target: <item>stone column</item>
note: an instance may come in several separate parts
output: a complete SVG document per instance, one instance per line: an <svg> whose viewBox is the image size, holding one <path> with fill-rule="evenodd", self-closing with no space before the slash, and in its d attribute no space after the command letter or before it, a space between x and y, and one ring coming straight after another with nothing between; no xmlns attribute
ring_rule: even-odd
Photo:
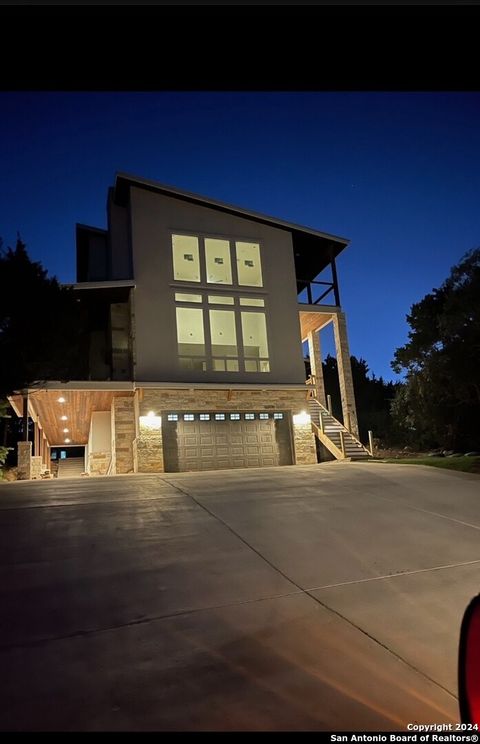
<svg viewBox="0 0 480 744"><path fill-rule="evenodd" d="M296 408L292 410L293 434L295 458L295 464L299 465L316 464L317 462L315 438L312 428L310 416L306 411Z"/></svg>
<svg viewBox="0 0 480 744"><path fill-rule="evenodd" d="M137 468L139 473L153 473L164 472L162 429L159 421L160 417L155 417L156 420L149 421L149 416L142 416L140 419L139 434L136 441Z"/></svg>
<svg viewBox="0 0 480 744"><path fill-rule="evenodd" d="M308 344L310 360L311 373L315 378L315 397L322 405L326 406L326 398L324 381L322 364L320 340L319 333L318 331L308 333Z"/></svg>
<svg viewBox="0 0 480 744"><path fill-rule="evenodd" d="M346 324L345 314L340 312L334 314L333 319L338 371L344 424L355 436L359 435L351 363Z"/></svg>
<svg viewBox="0 0 480 744"><path fill-rule="evenodd" d="M18 480L27 480L31 479L32 441L23 441L17 443L17 458Z"/></svg>
<svg viewBox="0 0 480 744"><path fill-rule="evenodd" d="M112 454L115 458L115 473L120 474L134 472L133 444L136 436L136 427L134 405L134 397L114 397L112 403Z"/></svg>

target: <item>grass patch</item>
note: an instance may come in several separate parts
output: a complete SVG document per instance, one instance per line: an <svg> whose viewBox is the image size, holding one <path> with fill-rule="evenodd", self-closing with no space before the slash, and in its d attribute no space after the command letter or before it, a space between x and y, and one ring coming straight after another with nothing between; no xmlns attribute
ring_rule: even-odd
<svg viewBox="0 0 480 744"><path fill-rule="evenodd" d="M460 457L433 457L411 458L389 458L382 461L384 462L398 464L408 464L425 465L459 471L480 474L480 457L470 457L462 456Z"/></svg>

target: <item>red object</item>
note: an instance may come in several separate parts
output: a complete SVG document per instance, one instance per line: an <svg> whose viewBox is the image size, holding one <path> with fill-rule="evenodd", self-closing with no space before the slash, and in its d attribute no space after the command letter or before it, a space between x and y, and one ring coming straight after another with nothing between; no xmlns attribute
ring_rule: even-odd
<svg viewBox="0 0 480 744"><path fill-rule="evenodd" d="M480 594L471 601L465 612L462 623L460 636L459 657L459 700L462 723L480 724Z"/></svg>

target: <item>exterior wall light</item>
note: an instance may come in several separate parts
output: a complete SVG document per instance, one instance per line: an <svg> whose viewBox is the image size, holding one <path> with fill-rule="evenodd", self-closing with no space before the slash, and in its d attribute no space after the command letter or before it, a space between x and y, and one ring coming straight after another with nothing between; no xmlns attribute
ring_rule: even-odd
<svg viewBox="0 0 480 744"><path fill-rule="evenodd" d="M66 402L64 397L59 397L58 400L59 403L64 403Z"/></svg>
<svg viewBox="0 0 480 744"><path fill-rule="evenodd" d="M154 411L149 411L147 415L139 417L140 425L141 428L150 429L161 429L161 416L155 415Z"/></svg>
<svg viewBox="0 0 480 744"><path fill-rule="evenodd" d="M311 416L304 411L301 412L301 413L293 415L293 423L296 425L307 425L311 423Z"/></svg>

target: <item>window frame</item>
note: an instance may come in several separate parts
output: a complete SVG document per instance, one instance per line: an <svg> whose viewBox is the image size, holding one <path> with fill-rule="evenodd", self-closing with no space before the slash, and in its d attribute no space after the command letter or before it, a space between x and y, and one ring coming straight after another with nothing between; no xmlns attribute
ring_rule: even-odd
<svg viewBox="0 0 480 744"><path fill-rule="evenodd" d="M243 236L236 236L187 230L173 229L169 231L171 255L171 278L172 300L175 307L202 309L205 350L205 370L187 370L179 366L179 372L191 371L196 374L215 373L221 380L223 375L257 375L263 378L272 374L272 337L270 323L268 293L265 285L264 256L264 245L262 239ZM238 371L214 370L211 339L210 316L210 309L233 311L234 315L237 349L237 356L230 358L238 360ZM266 341L268 350L268 357L258 357L257 362L257 370L246 371L242 319L242 314L250 312L263 314L265 318ZM173 235L192 237L198 239L200 271L200 282L174 279L173 246ZM207 282L205 239L223 240L229 242L232 279L232 284ZM260 267L263 286L240 285L238 281L237 260L237 243L250 243L259 245ZM176 293L201 295L201 302L191 302L174 298ZM263 305L240 304L240 299L247 300L250 296L254 300L262 301ZM268 361L269 372L261 372L259 368L259 361ZM221 300L222 296L233 298L233 303L222 304ZM218 302L209 302L209 297L218 297ZM180 358L177 341L177 363Z"/></svg>

